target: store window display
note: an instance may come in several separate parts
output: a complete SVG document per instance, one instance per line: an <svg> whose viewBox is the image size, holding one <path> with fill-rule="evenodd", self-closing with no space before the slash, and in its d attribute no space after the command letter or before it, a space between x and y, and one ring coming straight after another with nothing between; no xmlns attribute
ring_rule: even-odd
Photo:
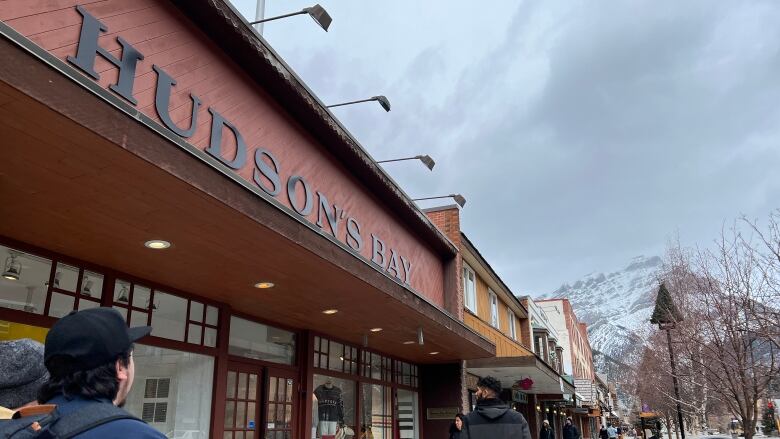
<svg viewBox="0 0 780 439"><path fill-rule="evenodd" d="M327 376L314 374L314 389L312 397L313 405L313 415L312 438L321 439L334 439L339 430L345 427L349 427L349 431L354 431L355 381L353 381Z"/></svg>
<svg viewBox="0 0 780 439"><path fill-rule="evenodd" d="M393 435L391 387L378 384L362 383L361 403L362 411L359 439L393 439Z"/></svg>

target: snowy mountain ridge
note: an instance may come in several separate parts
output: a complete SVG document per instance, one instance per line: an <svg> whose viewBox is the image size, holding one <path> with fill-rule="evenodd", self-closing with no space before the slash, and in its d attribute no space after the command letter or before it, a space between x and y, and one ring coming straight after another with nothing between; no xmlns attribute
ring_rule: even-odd
<svg viewBox="0 0 780 439"><path fill-rule="evenodd" d="M566 283L553 292L539 298L568 298L579 320L587 323L590 343L594 353L594 361L597 371L609 375L620 374L621 364L632 364L640 354L650 328L649 319L653 309L658 273L662 265L662 259L657 256L637 256L630 261L628 265L621 270L607 274L601 273L590 273L571 284Z"/></svg>

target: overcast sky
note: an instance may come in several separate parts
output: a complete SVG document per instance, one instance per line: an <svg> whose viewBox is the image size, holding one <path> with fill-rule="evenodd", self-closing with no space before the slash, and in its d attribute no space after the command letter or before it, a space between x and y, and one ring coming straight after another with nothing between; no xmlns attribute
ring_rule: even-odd
<svg viewBox="0 0 780 439"><path fill-rule="evenodd" d="M385 94L393 105L389 114L373 103L332 110L376 160L428 153L438 162L433 172L414 162L388 164L385 168L407 193L416 197L460 192L469 200L462 212L462 229L516 294L540 295L591 272L620 270L636 255L662 255L667 240L678 233L683 244L705 245L717 236L723 223L743 214L763 219L780 201L780 1L585 1L319 0L335 20L327 34L305 15L265 24L264 36L323 102L330 103ZM301 9L314 1L266 0L266 17ZM255 17L255 0L232 0L245 17Z"/></svg>

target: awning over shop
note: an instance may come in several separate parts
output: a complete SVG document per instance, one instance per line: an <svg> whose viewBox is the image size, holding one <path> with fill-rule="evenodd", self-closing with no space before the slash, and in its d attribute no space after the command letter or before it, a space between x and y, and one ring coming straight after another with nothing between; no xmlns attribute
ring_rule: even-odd
<svg viewBox="0 0 780 439"><path fill-rule="evenodd" d="M316 331L419 363L442 362L495 355L495 346L448 313L339 245L274 202L261 199L237 178L205 162L205 154L192 148L99 86L4 26L0 46L0 136L3 140L3 159L0 171L0 202L3 207L0 235L168 286L174 289L224 303L241 313L291 327ZM162 238L173 242L172 248L155 252L143 247L146 240ZM259 281L272 281L276 286L265 291L252 287ZM416 339L420 327L424 335L424 345L402 343ZM336 315L323 315L323 309L339 309ZM373 327L383 327L383 332L369 333Z"/></svg>
<svg viewBox="0 0 780 439"><path fill-rule="evenodd" d="M553 394L557 395L574 394L575 390L574 386L564 380L547 364L538 357L534 356L485 358L476 360L468 360L466 366L469 373L480 376L492 376L500 380L506 388L519 381L528 378L532 381L530 388L521 391L531 394Z"/></svg>

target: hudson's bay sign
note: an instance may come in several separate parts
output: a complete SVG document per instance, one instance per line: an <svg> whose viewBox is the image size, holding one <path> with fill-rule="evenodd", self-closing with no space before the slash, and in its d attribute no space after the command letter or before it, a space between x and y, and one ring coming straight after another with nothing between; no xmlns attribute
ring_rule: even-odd
<svg viewBox="0 0 780 439"><path fill-rule="evenodd" d="M282 163L272 152L265 148L255 147L253 157L249 158L247 145L238 127L225 118L214 108L207 106L207 112L211 117L209 142L205 152L233 171L238 172L248 166L252 167L253 183L263 191L291 208L293 212L337 239L387 273L395 277L407 285L411 284L412 263L407 256L400 254L375 233L365 233L357 219L349 214L333 200L329 200L325 194L313 188L304 175L291 175L283 182L281 175ZM137 65L144 59L144 55L119 35L115 38L121 47L121 55L115 56L99 45L98 40L101 34L108 32L108 27L92 15L83 6L76 6L77 11L83 17L75 56L67 56L66 60L96 81L100 80L100 73L94 69L98 56L112 64L118 71L117 81L107 88L134 106L139 104L133 93ZM190 94L191 111L187 122L175 122L170 110L171 96L177 81L161 67L155 64L151 67L157 76L154 100L155 111L165 127L183 139L191 138L195 133L204 102L196 95ZM222 148L227 141L235 145L235 151ZM233 139L222 139L225 134Z"/></svg>

